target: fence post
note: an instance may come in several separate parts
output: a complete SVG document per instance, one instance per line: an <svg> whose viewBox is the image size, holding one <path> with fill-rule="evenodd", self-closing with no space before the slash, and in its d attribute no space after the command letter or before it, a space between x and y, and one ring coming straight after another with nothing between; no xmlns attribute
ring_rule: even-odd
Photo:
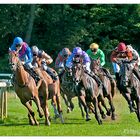
<svg viewBox="0 0 140 140"><path fill-rule="evenodd" d="M7 117L7 93L6 88L7 90L6 85L6 83L4 82L0 82L0 114L1 120L2 120Z"/></svg>

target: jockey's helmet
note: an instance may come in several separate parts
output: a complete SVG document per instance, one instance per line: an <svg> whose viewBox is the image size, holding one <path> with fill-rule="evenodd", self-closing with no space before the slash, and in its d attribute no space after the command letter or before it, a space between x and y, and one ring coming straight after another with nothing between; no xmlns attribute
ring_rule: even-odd
<svg viewBox="0 0 140 140"><path fill-rule="evenodd" d="M15 44L15 46L18 46L22 44L23 42L22 38L20 37L15 37L14 40L13 44Z"/></svg>
<svg viewBox="0 0 140 140"><path fill-rule="evenodd" d="M127 48L125 44L125 43L122 42L118 44L117 48L118 52L125 52Z"/></svg>
<svg viewBox="0 0 140 140"><path fill-rule="evenodd" d="M36 46L32 46L32 49L33 55L37 55L39 51L38 47Z"/></svg>
<svg viewBox="0 0 140 140"><path fill-rule="evenodd" d="M62 54L64 57L68 57L69 53L70 55L70 50L67 48L63 48L62 53Z"/></svg>
<svg viewBox="0 0 140 140"><path fill-rule="evenodd" d="M76 47L73 49L73 53L75 56L79 56L77 55L81 56L83 51L82 50L80 47Z"/></svg>
<svg viewBox="0 0 140 140"><path fill-rule="evenodd" d="M92 43L90 46L90 49L98 49L99 47L100 46L96 43Z"/></svg>
<svg viewBox="0 0 140 140"><path fill-rule="evenodd" d="M97 53L98 47L99 49L99 45L96 43L92 43L90 46L90 48L93 53Z"/></svg>

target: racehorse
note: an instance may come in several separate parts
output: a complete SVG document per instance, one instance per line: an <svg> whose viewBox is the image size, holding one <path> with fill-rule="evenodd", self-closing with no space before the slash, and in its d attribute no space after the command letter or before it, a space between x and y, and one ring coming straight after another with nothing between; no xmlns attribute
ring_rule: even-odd
<svg viewBox="0 0 140 140"><path fill-rule="evenodd" d="M47 72L42 69L41 64L42 60L40 57L38 60L38 57L35 61L34 59L35 64L36 62L39 68L40 68L42 73L39 72L41 71L36 71L43 80L44 78L44 80L48 86L48 93L49 93L47 97L44 98L46 99L43 98L41 94L39 94L39 96L41 103L46 104L44 103L48 101L47 100L51 99L52 100L51 103L54 109L55 117L56 118L60 117L62 123L64 123L64 121L62 113L62 109L60 97L60 83L59 79L54 82L53 80ZM44 88L42 85L39 90L39 93L41 93L41 92ZM56 71L52 69L55 74L56 72Z"/></svg>
<svg viewBox="0 0 140 140"><path fill-rule="evenodd" d="M135 111L137 115L137 117L140 123L140 83L138 79L134 73L133 72L133 68L130 61L124 59L124 60L117 61L120 66L120 70L119 74L120 78L120 85L123 97L125 98L128 103L130 110L130 112L134 112ZM136 105L136 110L135 107L135 103Z"/></svg>
<svg viewBox="0 0 140 140"><path fill-rule="evenodd" d="M73 98L77 97L77 95L74 86L75 88L75 83L73 82L73 78L69 73L67 69L65 69L63 75L61 77L61 82L62 80L61 85L61 94L64 100L67 107L67 113L71 112L74 108L74 105L72 101ZM79 106L81 111L82 117L84 117L84 113L83 111L82 104L78 101Z"/></svg>
<svg viewBox="0 0 140 140"><path fill-rule="evenodd" d="M18 54L15 52L11 52L9 58L9 62L12 70L15 76L14 85L15 91L21 102L28 110L29 123L32 125L39 125L39 122L36 120L34 111L33 110L31 104L31 100L33 100L35 102L38 109L39 115L41 117L43 116L42 107L41 109L40 101L38 95L38 90L36 84L34 80L29 74L29 73L25 71L23 66L21 62L18 57Z"/></svg>
<svg viewBox="0 0 140 140"><path fill-rule="evenodd" d="M110 110L107 109L106 108L107 114L108 115L110 115L109 111L110 112L111 110L112 115L111 113L111 119L114 120L115 120L115 108L113 102L113 98L116 93L116 84L114 79L111 80L113 80L113 84L111 84L110 79L109 79L104 71L100 66L100 58L96 59L98 60L92 60L91 65L91 69L95 74L99 76L99 77L103 83L105 87L106 91L107 92L103 92L104 94L104 98L105 96L108 100L110 106ZM101 105L100 108L101 110Z"/></svg>
<svg viewBox="0 0 140 140"><path fill-rule="evenodd" d="M98 104L98 97L104 98L103 97L102 90L98 85L94 79L86 73L85 72L84 68L83 67L80 63L79 63L74 66L73 67L73 74L75 81L75 82L77 86L77 90L81 92L77 92L79 100L80 100L84 107L86 114L88 113L87 109L88 109L87 105L89 102L93 103L94 107L94 109L95 117L98 122L98 124L102 124L102 120L100 118Z"/></svg>

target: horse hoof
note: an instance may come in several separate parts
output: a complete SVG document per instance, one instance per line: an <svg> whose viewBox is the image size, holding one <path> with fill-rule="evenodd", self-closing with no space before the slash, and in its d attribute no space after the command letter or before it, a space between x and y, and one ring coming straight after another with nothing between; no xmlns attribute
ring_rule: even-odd
<svg viewBox="0 0 140 140"><path fill-rule="evenodd" d="M105 119L106 117L106 115L104 113L102 116L102 119Z"/></svg>
<svg viewBox="0 0 140 140"><path fill-rule="evenodd" d="M37 110L38 113L39 111L39 117L42 118L44 114L42 110L41 111Z"/></svg>
<svg viewBox="0 0 140 140"><path fill-rule="evenodd" d="M111 115L110 111L107 111L106 115L107 113L107 116L109 116Z"/></svg>
<svg viewBox="0 0 140 140"><path fill-rule="evenodd" d="M87 117L86 121L90 121L92 119L88 118Z"/></svg>
<svg viewBox="0 0 140 140"><path fill-rule="evenodd" d="M112 120L116 120L115 116L112 116L111 118Z"/></svg>
<svg viewBox="0 0 140 140"><path fill-rule="evenodd" d="M45 120L45 125L50 126L50 121L48 119L46 122Z"/></svg>
<svg viewBox="0 0 140 140"><path fill-rule="evenodd" d="M67 113L70 113L71 111L71 109L69 107L67 110Z"/></svg>
<svg viewBox="0 0 140 140"><path fill-rule="evenodd" d="M39 117L42 118L43 116L43 114L39 114Z"/></svg>
<svg viewBox="0 0 140 140"><path fill-rule="evenodd" d="M31 126L35 125L35 122L31 121L33 122L29 121L29 123Z"/></svg>
<svg viewBox="0 0 140 140"><path fill-rule="evenodd" d="M102 125L102 121L100 119L98 122L99 125Z"/></svg>

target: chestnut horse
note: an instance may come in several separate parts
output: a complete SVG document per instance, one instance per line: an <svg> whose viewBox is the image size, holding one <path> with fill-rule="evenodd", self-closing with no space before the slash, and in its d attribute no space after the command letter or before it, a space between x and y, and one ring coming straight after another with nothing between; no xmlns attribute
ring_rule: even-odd
<svg viewBox="0 0 140 140"><path fill-rule="evenodd" d="M39 68L40 68L41 72L37 70L36 71L43 80L44 78L44 80L48 86L48 93L49 93L47 97L43 98L41 94L40 94L43 89L44 91L44 86L41 86L39 89L39 96L41 103L42 104L46 104L44 103L48 101L47 100L51 99L52 100L51 103L54 109L55 117L55 118L60 117L62 123L64 123L64 121L62 113L61 99L59 98L61 98L60 93L60 83L59 79L55 81L53 81L53 80L50 76L46 71L42 69L41 64L42 59L40 58L38 58L36 57L33 62L36 63ZM55 74L57 72L52 69Z"/></svg>
<svg viewBox="0 0 140 140"><path fill-rule="evenodd" d="M36 84L34 80L29 74L29 73L25 71L23 66L21 62L18 57L18 54L15 52L11 52L9 58L9 62L12 70L15 76L14 77L14 87L15 91L21 102L28 110L28 115L30 124L33 125L39 125L39 122L36 120L34 111L33 110L31 105L31 101L32 99L35 103L38 109L39 115L41 117L43 116L42 107L41 109L40 101L38 95L38 90Z"/></svg>
<svg viewBox="0 0 140 140"><path fill-rule="evenodd" d="M115 108L113 102L113 98L116 93L116 84L114 79L112 79L113 81L112 83L114 84L111 84L110 80L107 76L103 70L100 66L100 58L96 59L98 60L92 60L91 65L91 69L95 74L99 76L99 77L103 83L106 89L106 92L102 92L104 93L104 98L105 96L108 100L110 106L110 110L112 114L111 115L111 119L114 120L115 120ZM108 111L107 109L107 115L110 115Z"/></svg>

